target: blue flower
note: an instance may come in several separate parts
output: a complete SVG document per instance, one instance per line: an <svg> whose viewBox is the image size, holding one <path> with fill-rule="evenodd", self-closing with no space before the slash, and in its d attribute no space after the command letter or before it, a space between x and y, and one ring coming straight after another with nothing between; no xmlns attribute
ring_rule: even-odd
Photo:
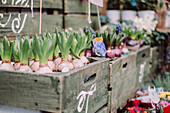
<svg viewBox="0 0 170 113"><path fill-rule="evenodd" d="M122 30L122 28L121 24L118 24L116 27L116 32L117 36Z"/></svg>

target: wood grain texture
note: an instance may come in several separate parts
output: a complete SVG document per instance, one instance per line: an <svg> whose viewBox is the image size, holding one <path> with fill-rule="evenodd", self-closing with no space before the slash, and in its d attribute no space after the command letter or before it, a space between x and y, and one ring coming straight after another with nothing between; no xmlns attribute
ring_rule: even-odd
<svg viewBox="0 0 170 113"><path fill-rule="evenodd" d="M63 8L62 5L62 0L42 0L42 7L45 8L49 8L62 9ZM12 0L7 0L7 3L5 4L2 3L2 1L0 1L0 7L23 7L23 4L22 6L20 2L18 5L13 4L15 5L12 5ZM33 8L39 8L40 6L40 0L34 0L33 6L35 7ZM31 0L29 0L29 8L31 5ZM17 0L15 0L14 4L16 1ZM25 5L25 2L24 3Z"/></svg>
<svg viewBox="0 0 170 113"><path fill-rule="evenodd" d="M72 29L85 28L83 27L88 26L94 28L95 30L99 28L98 25L98 21L97 16L91 16L92 22L93 23L89 25L88 20L88 16L86 15L82 15L68 14L70 15L66 15L65 18L65 28L70 27L74 28Z"/></svg>
<svg viewBox="0 0 170 113"><path fill-rule="evenodd" d="M39 74L33 73L23 73L15 71L4 71L0 70L0 104L5 104L13 106L22 107L26 108L39 110L51 112L64 113L78 113L77 108L79 101L77 98L81 91L85 91L88 92L93 84L96 84L96 90L93 95L89 96L88 111L91 113L98 110L108 102L108 91L107 89L109 73L108 60L101 60L89 64L85 66L71 71L66 73ZM94 73L96 76L94 79L90 80L86 83L84 83L84 79L85 77L93 75ZM85 102L85 105L82 112L85 112L86 104Z"/></svg>
<svg viewBox="0 0 170 113"><path fill-rule="evenodd" d="M66 13L88 13L88 2L86 1L82 2L84 1L78 0L64 0L65 12ZM96 14L97 13L97 9L95 5L91 4L91 13L95 13Z"/></svg>
<svg viewBox="0 0 170 113"><path fill-rule="evenodd" d="M11 18L8 24L4 28L0 27L0 36L6 35L7 36L11 36L27 34L38 34L39 32L39 14L34 14L34 17L31 16L31 14L28 14L24 27L21 32L22 33L16 34L14 34L12 30L12 21L16 18L18 18L18 14L12 14ZM58 27L58 29L62 29L62 15L52 15L42 14L42 31L45 31L47 29L49 31L54 32L55 28ZM1 17L0 21L3 23L5 23L7 20L9 16L9 14L4 14L4 18L2 19ZM23 19L25 14L21 13L21 24L19 28L21 28L22 22L23 24ZM15 22L15 28L16 28L17 22ZM17 31L20 29L16 29L16 31Z"/></svg>
<svg viewBox="0 0 170 113"><path fill-rule="evenodd" d="M122 57L110 62L110 81L112 90L111 97L111 111L113 112L120 107L123 107L126 103L127 100L132 98L135 92L136 74L136 54L132 52L132 53L126 56ZM129 82L130 81L132 82Z"/></svg>

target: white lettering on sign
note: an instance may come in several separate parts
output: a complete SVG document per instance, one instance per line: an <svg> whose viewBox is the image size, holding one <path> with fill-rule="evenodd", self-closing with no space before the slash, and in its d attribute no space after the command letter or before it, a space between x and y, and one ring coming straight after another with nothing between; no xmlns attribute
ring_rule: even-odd
<svg viewBox="0 0 170 113"><path fill-rule="evenodd" d="M22 29L23 30L27 17L28 14L24 14L23 19L22 21L21 16L21 15L19 12L18 16L19 17L17 17L12 20L11 19L12 15L13 14L9 14L9 15L6 22L2 23L0 20L0 26L3 28L5 28L11 20L11 22L12 22L11 27L11 28L13 32L14 33L16 34L21 33ZM24 7L29 7L29 4L30 0L15 0L17 1L13 0L12 1L11 5L15 5L18 6L19 4ZM31 8L32 18L33 16L33 0L31 0ZM5 14L0 14L1 21L2 19L3 21L4 15ZM5 4L7 3L7 0L2 0L2 3Z"/></svg>
<svg viewBox="0 0 170 113"><path fill-rule="evenodd" d="M97 6L103 7L103 0L91 0L91 3Z"/></svg>
<svg viewBox="0 0 170 113"><path fill-rule="evenodd" d="M79 103L77 108L78 112L80 112L84 109L83 108L86 100L86 108L85 113L89 112L88 111L88 105L89 97L93 95L93 94L96 90L96 84L95 84L91 86L90 91L86 92L85 91L81 91L79 95L78 94L77 99L79 99ZM86 95L87 97L87 102L86 99Z"/></svg>
<svg viewBox="0 0 170 113"><path fill-rule="evenodd" d="M146 63L145 61L144 63L140 65L140 71L139 75L140 74L139 78L139 82L140 84L143 80L144 74L144 70Z"/></svg>

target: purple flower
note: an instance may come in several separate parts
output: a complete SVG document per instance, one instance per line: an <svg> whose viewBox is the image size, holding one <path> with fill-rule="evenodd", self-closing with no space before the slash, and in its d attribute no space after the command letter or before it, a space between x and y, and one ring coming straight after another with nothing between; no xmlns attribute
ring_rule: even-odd
<svg viewBox="0 0 170 113"><path fill-rule="evenodd" d="M118 24L116 27L116 32L117 36L122 30L122 28L121 24Z"/></svg>

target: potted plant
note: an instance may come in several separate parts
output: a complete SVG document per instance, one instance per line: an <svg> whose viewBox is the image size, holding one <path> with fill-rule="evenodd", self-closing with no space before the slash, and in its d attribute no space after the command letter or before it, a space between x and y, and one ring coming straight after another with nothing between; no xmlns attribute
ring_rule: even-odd
<svg viewBox="0 0 170 113"><path fill-rule="evenodd" d="M120 15L119 4L119 0L109 0L108 4L108 8L106 14L107 18L108 17L110 21L109 23L112 24L116 24L120 22L118 22L120 19Z"/></svg>

